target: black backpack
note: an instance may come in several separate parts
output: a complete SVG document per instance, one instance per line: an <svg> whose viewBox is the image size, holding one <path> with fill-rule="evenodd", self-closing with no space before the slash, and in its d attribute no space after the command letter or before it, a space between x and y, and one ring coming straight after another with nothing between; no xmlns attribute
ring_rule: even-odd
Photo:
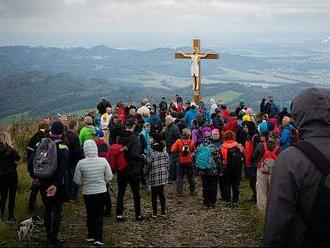
<svg viewBox="0 0 330 248"><path fill-rule="evenodd" d="M226 167L231 170L238 171L239 171L242 169L244 162L244 156L242 152L238 146L236 146L227 150L227 165Z"/></svg>
<svg viewBox="0 0 330 248"><path fill-rule="evenodd" d="M190 148L189 146L191 142L191 139L188 144L185 144L183 140L181 138L181 141L183 145L181 153L182 156L185 157L189 155L190 153Z"/></svg>
<svg viewBox="0 0 330 248"><path fill-rule="evenodd" d="M325 247L330 247L330 230L329 226L330 220L330 188L324 182L329 181L330 167L330 161L313 145L307 142L300 142L294 146L304 153L318 170L322 173L322 177L320 181L319 186L311 214L310 219L306 221L306 231L303 246Z"/></svg>

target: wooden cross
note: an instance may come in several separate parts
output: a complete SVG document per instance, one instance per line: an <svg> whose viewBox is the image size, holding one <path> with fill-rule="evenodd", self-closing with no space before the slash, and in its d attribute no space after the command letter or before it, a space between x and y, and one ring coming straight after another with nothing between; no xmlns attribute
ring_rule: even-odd
<svg viewBox="0 0 330 248"><path fill-rule="evenodd" d="M193 80L193 86L194 102L199 105L201 98L201 88L200 59L217 59L219 58L219 54L213 53L201 53L200 46L200 40L198 39L194 39L193 42L193 53L188 53L186 54L182 52L176 53L175 54L175 58L178 59L191 59L192 63L191 72Z"/></svg>

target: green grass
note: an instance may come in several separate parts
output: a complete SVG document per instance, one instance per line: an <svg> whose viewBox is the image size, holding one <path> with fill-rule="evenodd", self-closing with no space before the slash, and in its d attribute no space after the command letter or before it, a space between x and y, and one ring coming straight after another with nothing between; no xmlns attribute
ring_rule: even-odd
<svg viewBox="0 0 330 248"><path fill-rule="evenodd" d="M218 77L219 79L244 80L250 80L251 82L256 81L264 81L267 86L270 82L272 86L274 84L272 83L277 83L284 84L291 83L295 80L284 79L280 78L275 75L274 76L270 74L262 73L263 74L242 71L229 68L221 67L218 68L225 72L224 74L219 74Z"/></svg>
<svg viewBox="0 0 330 248"><path fill-rule="evenodd" d="M18 186L16 196L16 201L14 214L16 219L19 221L21 221L29 217L29 214L27 210L30 190L31 184L31 178L27 172L25 164L21 164L17 167L19 178L18 182ZM18 246L17 239L18 241L17 233L18 229L17 227L17 223L13 223L0 220L0 246L4 241L6 246ZM34 214L38 215L42 215L42 205L41 200L39 195L35 206L35 210ZM5 214L5 221L7 217ZM8 214L8 211L5 213Z"/></svg>
<svg viewBox="0 0 330 248"><path fill-rule="evenodd" d="M234 101L236 99L242 95L242 93L236 91L230 90L226 91L225 91L213 96L210 96L203 98L204 101L208 103L212 97L216 102L219 102L221 100L226 103Z"/></svg>
<svg viewBox="0 0 330 248"><path fill-rule="evenodd" d="M250 219L253 224L254 222L253 228L253 232L255 236L256 239L261 241L262 238L264 233L264 220L265 216L264 213L259 210L256 206L256 204L253 204L247 200L251 199L252 193L252 192L249 186L249 181L246 179L242 179L240 195L240 205L246 210L245 215L247 216L245 217Z"/></svg>
<svg viewBox="0 0 330 248"><path fill-rule="evenodd" d="M0 119L0 126L2 126L12 124L16 122L21 122L22 120L26 120L30 118L29 115L29 111L25 112L19 114L13 115Z"/></svg>

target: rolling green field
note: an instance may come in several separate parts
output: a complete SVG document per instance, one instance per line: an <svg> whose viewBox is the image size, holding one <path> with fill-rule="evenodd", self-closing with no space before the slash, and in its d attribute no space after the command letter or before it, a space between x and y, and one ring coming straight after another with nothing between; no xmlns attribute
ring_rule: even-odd
<svg viewBox="0 0 330 248"><path fill-rule="evenodd" d="M226 103L228 102L232 102L234 100L239 98L242 94L242 93L236 91L230 90L226 91L225 91L213 96L210 96L203 98L206 103L210 103L209 102L212 97L216 102L220 102L220 100Z"/></svg>

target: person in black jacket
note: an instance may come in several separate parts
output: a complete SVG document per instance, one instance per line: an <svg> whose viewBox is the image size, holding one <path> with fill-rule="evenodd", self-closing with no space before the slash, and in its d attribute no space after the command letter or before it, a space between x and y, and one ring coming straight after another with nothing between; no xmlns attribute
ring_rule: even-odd
<svg viewBox="0 0 330 248"><path fill-rule="evenodd" d="M102 114L106 113L106 109L107 107L111 107L111 104L104 98L106 97L102 97L101 102L97 105L97 109L98 109L100 115L104 115Z"/></svg>
<svg viewBox="0 0 330 248"><path fill-rule="evenodd" d="M13 144L9 133L4 131L5 132L0 133L0 216L3 221L5 213L5 208L8 196L9 196L8 209L8 220L15 220L14 215L16 193L18 182L18 177L16 168L17 166L16 161L20 161L20 157L16 150L13 148Z"/></svg>
<svg viewBox="0 0 330 248"><path fill-rule="evenodd" d="M109 125L109 145L115 144L118 136L119 136L124 129L124 128L118 114L114 114L111 119Z"/></svg>
<svg viewBox="0 0 330 248"><path fill-rule="evenodd" d="M329 176L322 183L323 174L313 162L297 147L292 146L280 152L273 171L271 182L266 213L263 243L263 247L330 247L329 222L329 207L327 208L330 198L319 197L323 200L323 206L328 209L326 212L318 211L319 204L316 204L319 193L320 187L328 188L329 182ZM302 91L292 102L292 114L299 130L300 140L309 143L318 149L321 154L318 158L322 161L321 157L330 162L330 152L329 148L330 138L330 90L325 88L310 88ZM315 220L319 221L315 227ZM330 165L328 162L325 167Z"/></svg>
<svg viewBox="0 0 330 248"><path fill-rule="evenodd" d="M80 160L84 158L83 152L80 145L79 139L77 135L78 131L78 125L77 121L73 120L71 120L68 124L68 129L63 138L63 139L67 145L69 150L69 165L66 172L66 189L67 199L71 202L75 202L77 198L78 189L78 185L76 185L73 181L73 177L75 172L76 166L79 161Z"/></svg>
<svg viewBox="0 0 330 248"><path fill-rule="evenodd" d="M59 121L55 121L51 127L51 131L50 140L56 141L57 151L57 168L55 172L52 177L46 178L38 178L38 180L42 201L44 205L44 217L45 225L47 233L47 240L50 245L60 246L61 244L58 238L58 234L61 221L61 217L62 205L65 199L64 191L65 187L64 182L65 171L68 167L69 157L69 151L67 146L63 140L62 133L63 135L64 128L63 124ZM36 178L34 174L32 169L30 172L32 178ZM33 161L34 154L31 159Z"/></svg>
<svg viewBox="0 0 330 248"><path fill-rule="evenodd" d="M117 173L118 192L117 207L116 211L117 221L125 221L124 212L124 205L123 200L127 185L129 183L133 194L135 213L135 219L138 221L142 220L140 198L140 191L141 169L145 158L142 154L142 151L140 139L134 131L136 127L137 119L129 115L124 122L125 129L118 138L118 143L123 145L125 149L124 154L127 162L127 166L126 170Z"/></svg>
<svg viewBox="0 0 330 248"><path fill-rule="evenodd" d="M42 121L38 126L38 130L32 137L29 141L26 148L27 156L28 171L31 175L30 171L32 170L32 161L30 161L35 149L37 144L41 141L41 139L46 137L49 136L49 126L48 122ZM36 178L32 178L31 192L30 194L28 206L28 210L31 215L34 211L35 205L36 200L39 190L38 180Z"/></svg>

